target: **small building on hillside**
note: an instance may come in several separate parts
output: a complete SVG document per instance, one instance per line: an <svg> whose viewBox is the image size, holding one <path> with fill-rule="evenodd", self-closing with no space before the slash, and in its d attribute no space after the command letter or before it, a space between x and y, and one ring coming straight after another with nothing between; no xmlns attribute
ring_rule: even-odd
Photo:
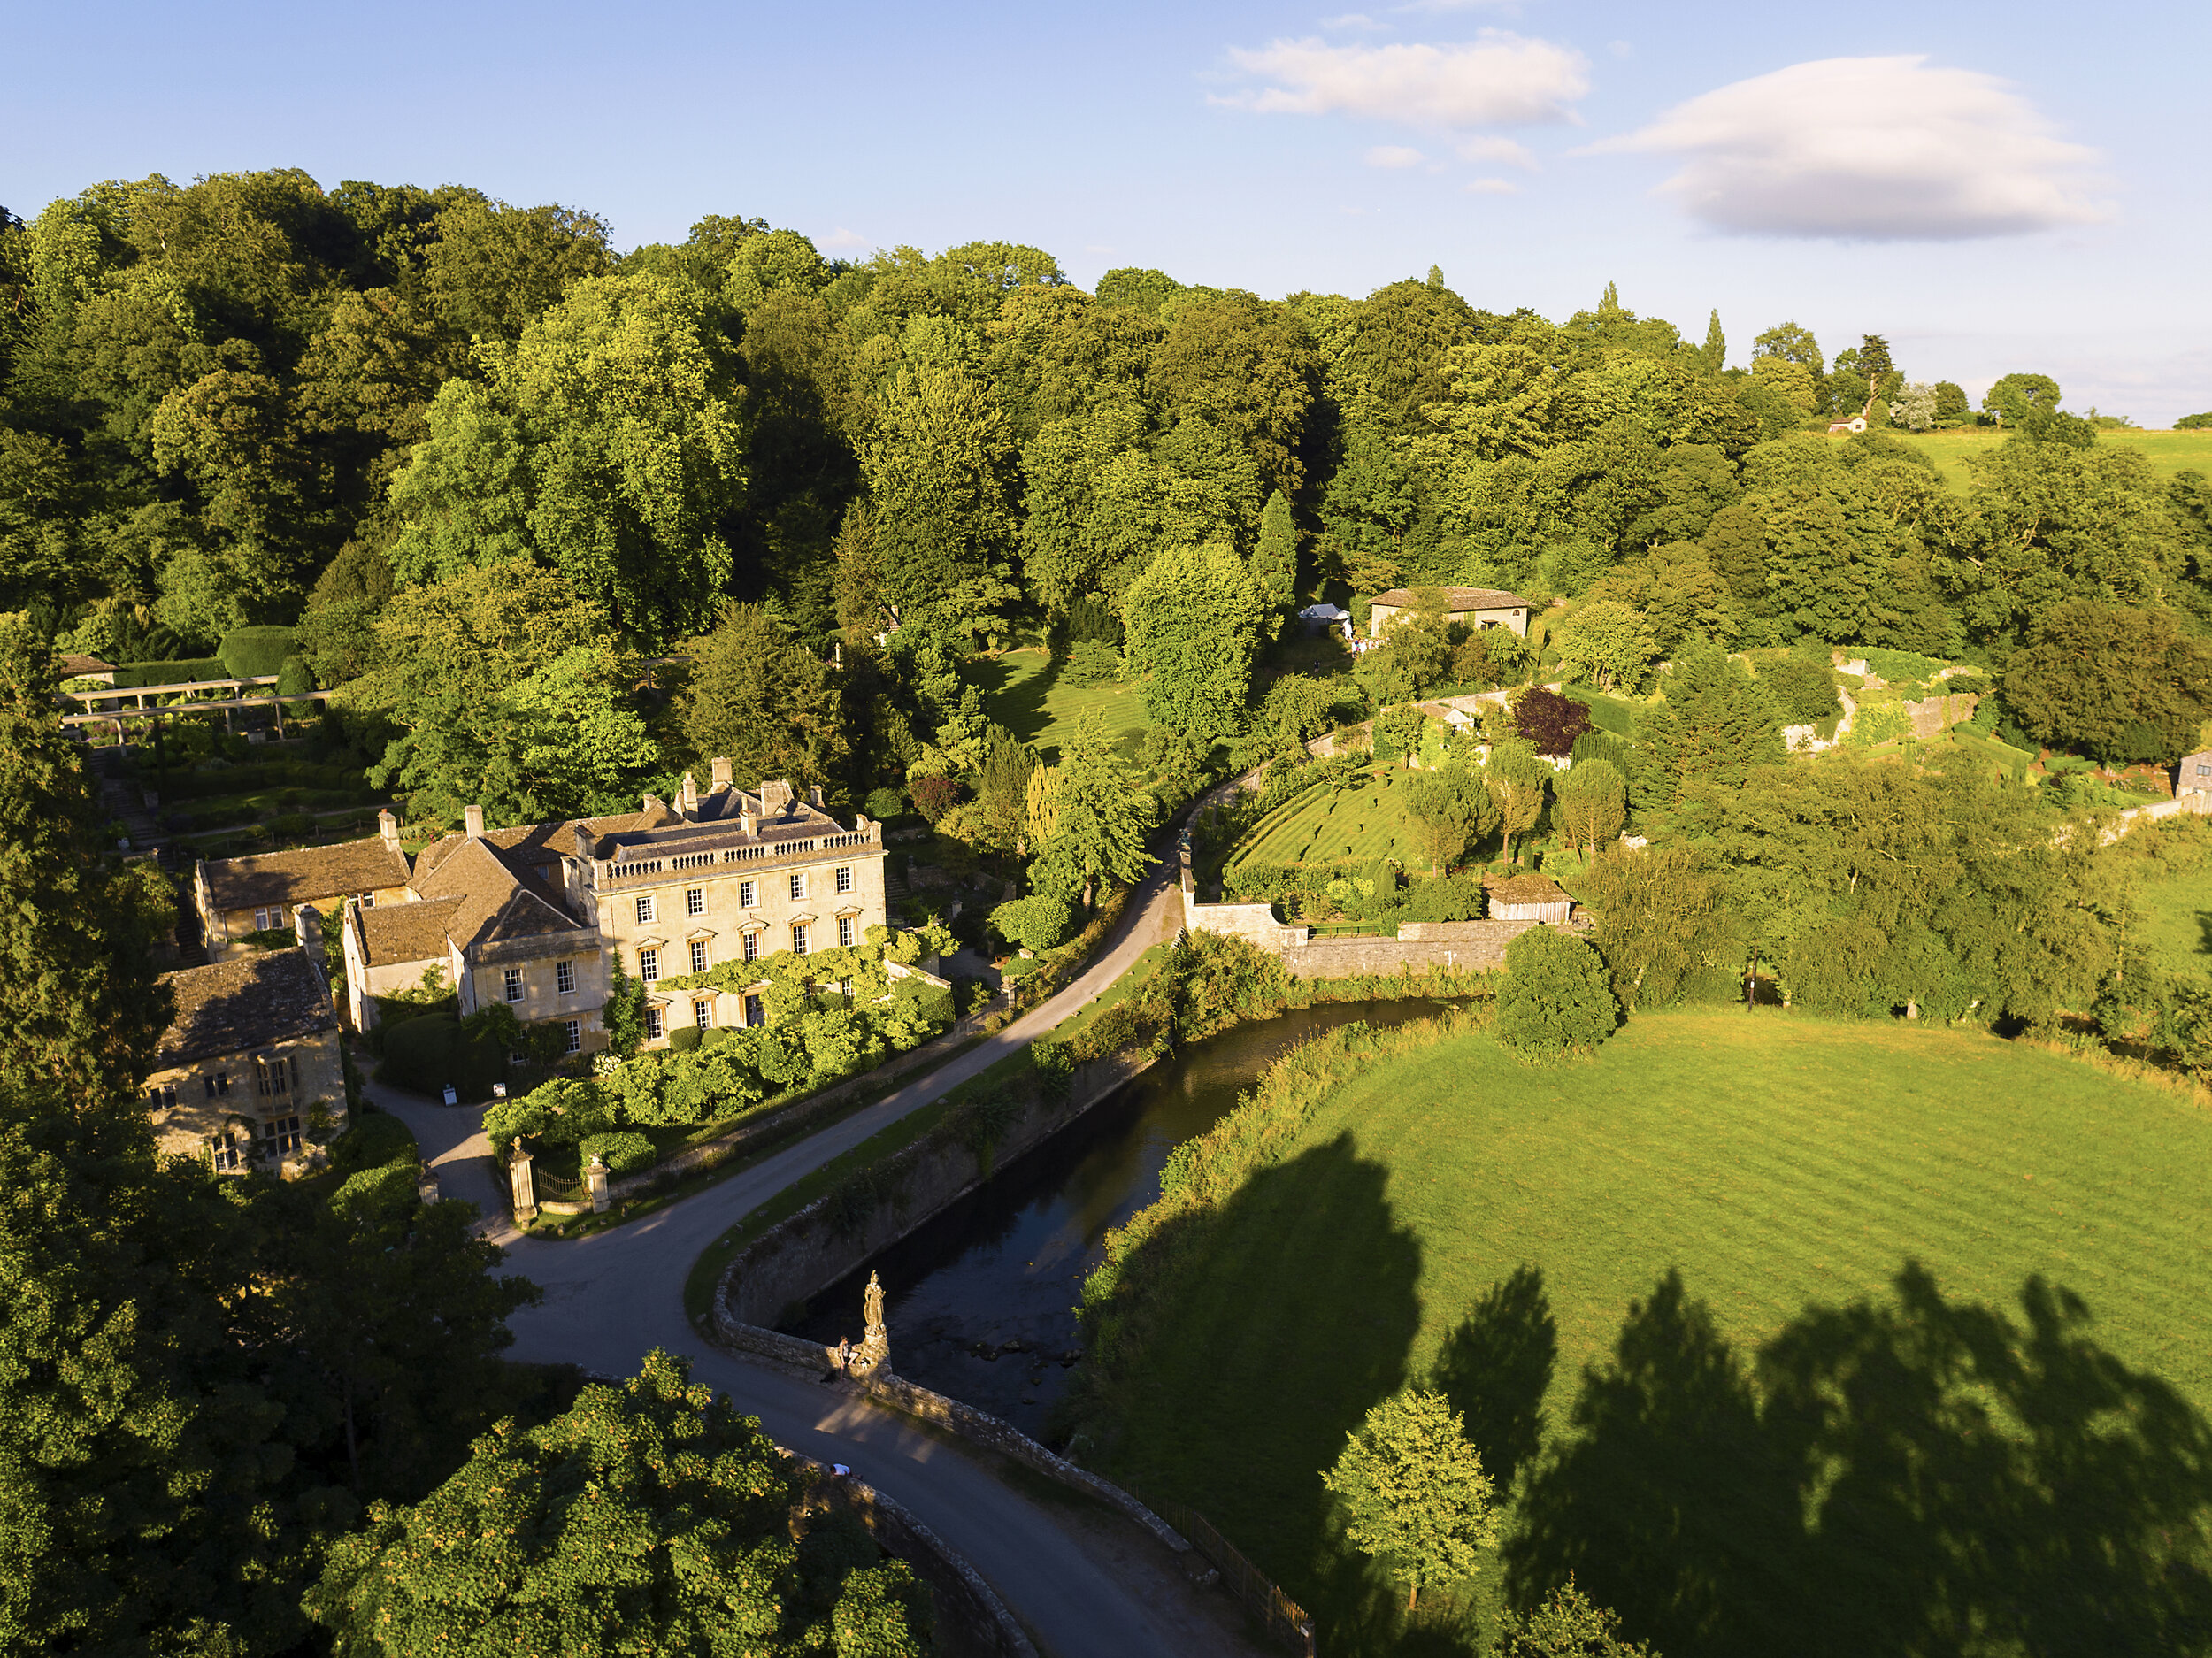
<svg viewBox="0 0 2212 1658"><path fill-rule="evenodd" d="M2177 796L2191 793L2212 794L2212 750L2205 750L2184 756L2178 764L2174 790Z"/></svg>
<svg viewBox="0 0 2212 1658"><path fill-rule="evenodd" d="M1847 420L1832 423L1827 428L1829 435L1847 435L1866 432L1869 428L1869 422L1864 413L1852 417Z"/></svg>
<svg viewBox="0 0 2212 1658"><path fill-rule="evenodd" d="M80 680L113 687L118 671L116 664L89 656L72 654L62 656L59 664L59 677L63 683Z"/></svg>
<svg viewBox="0 0 2212 1658"><path fill-rule="evenodd" d="M242 951L230 959L164 975L176 999L174 1017L159 1046L146 1088L158 1147L163 1153L204 1158L218 1172L236 1173L257 1166L292 1178L305 1171L317 1158L316 1140L334 1137L346 1125L347 1109L339 1025L324 967L319 914L311 905L295 910L296 944L284 949Z"/></svg>
<svg viewBox="0 0 2212 1658"><path fill-rule="evenodd" d="M220 961L239 948L246 934L290 927L297 908L307 905L334 917L350 900L369 906L402 902L409 896L410 867L401 848L396 819L388 810L380 813L380 835L337 844L211 862L202 860L195 867L194 900L202 922L210 962Z"/></svg>
<svg viewBox="0 0 2212 1658"><path fill-rule="evenodd" d="M1525 638L1532 603L1506 591L1447 586L1439 589L1445 596L1447 621L1476 629L1502 627ZM1397 587L1377 595L1371 603L1370 637L1380 640L1400 614L1413 608L1416 601L1413 590Z"/></svg>
<svg viewBox="0 0 2212 1658"><path fill-rule="evenodd" d="M1341 607L1324 602L1307 606L1299 612L1307 636L1311 637L1334 633L1349 639L1351 635L1351 614Z"/></svg>
<svg viewBox="0 0 2212 1658"><path fill-rule="evenodd" d="M1508 877L1486 876L1483 882L1487 899L1486 916L1491 920L1540 922L1558 925L1567 925L1572 917L1573 902L1570 896L1550 879L1532 871Z"/></svg>

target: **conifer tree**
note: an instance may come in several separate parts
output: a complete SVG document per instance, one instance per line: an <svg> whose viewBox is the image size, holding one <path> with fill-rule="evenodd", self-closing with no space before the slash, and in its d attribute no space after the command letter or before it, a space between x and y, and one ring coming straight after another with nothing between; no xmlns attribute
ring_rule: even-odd
<svg viewBox="0 0 2212 1658"><path fill-rule="evenodd" d="M1258 537L1249 569L1263 603L1279 617L1288 612L1295 603L1297 564L1296 537L1291 506L1279 488L1271 494L1263 512Z"/></svg>
<svg viewBox="0 0 2212 1658"><path fill-rule="evenodd" d="M1710 313L1707 335L1699 357L1704 370L1708 374L1717 374L1724 368L1726 353L1725 338L1716 307Z"/></svg>
<svg viewBox="0 0 2212 1658"><path fill-rule="evenodd" d="M1784 759L1779 717L1765 687L1713 644L1701 641L1683 651L1662 683L1663 700L1640 717L1639 735L1649 762L1638 769L1640 810L1671 806L1686 785L1703 781L1739 787L1754 768Z"/></svg>

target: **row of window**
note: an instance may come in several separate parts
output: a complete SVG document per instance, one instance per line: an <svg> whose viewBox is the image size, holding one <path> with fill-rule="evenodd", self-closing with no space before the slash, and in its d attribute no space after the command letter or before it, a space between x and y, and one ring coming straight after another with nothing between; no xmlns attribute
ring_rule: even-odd
<svg viewBox="0 0 2212 1658"><path fill-rule="evenodd" d="M503 986L504 1000L512 1004L525 1000L524 970L519 967L511 967L503 971ZM557 961L555 965L556 990L557 994L565 996L573 994L575 989L574 966L571 961Z"/></svg>
<svg viewBox="0 0 2212 1658"><path fill-rule="evenodd" d="M644 947L638 949L639 978L644 983L657 982L661 973L660 950L656 947ZM700 940L688 941L689 972L695 974L708 971L710 965L708 940ZM794 924L790 929L792 954L802 956L810 953L810 926L806 924ZM835 922L838 947L851 948L856 936L853 917L839 917ZM741 961L749 962L758 959L759 929L745 931L741 939ZM511 988L509 1001L520 1000L518 990Z"/></svg>
<svg viewBox="0 0 2212 1658"><path fill-rule="evenodd" d="M285 1098L299 1092L299 1068L296 1055L273 1055L254 1061L257 1093L263 1098ZM231 1075L226 1071L202 1074L204 1099L227 1098L230 1092ZM174 1109L179 1101L179 1085L171 1082L150 1088L150 1105L155 1109Z"/></svg>
<svg viewBox="0 0 2212 1658"><path fill-rule="evenodd" d="M764 999L758 995L745 995L741 1002L741 1025L749 1027L765 1024ZM659 1005L649 1005L645 1010L645 1034L649 1040L659 1040L666 1034L666 1013ZM710 996L697 999L692 1004L692 1017L696 1028L704 1031L714 1027L715 998ZM837 989L849 1001L853 994L852 981L848 979L838 982Z"/></svg>
<svg viewBox="0 0 2212 1658"><path fill-rule="evenodd" d="M656 895L647 894L634 898L634 915L637 924L650 924L657 921ZM707 914L706 890L703 887L687 887L685 896L686 912L688 917L700 917ZM788 895L793 902L803 902L808 896L808 877L803 873L792 873L787 877ZM838 866L833 871L834 891L839 894L850 894L854 889L854 873L849 866ZM740 907L746 909L758 906L757 883L750 879L738 882Z"/></svg>
<svg viewBox="0 0 2212 1658"><path fill-rule="evenodd" d="M302 1145L301 1117L293 1115L269 1120L257 1125L256 1154L268 1160L280 1160L284 1155L299 1152ZM227 1130L207 1137L205 1143L211 1165L219 1172L235 1172L242 1169L248 1152L247 1135L235 1131Z"/></svg>

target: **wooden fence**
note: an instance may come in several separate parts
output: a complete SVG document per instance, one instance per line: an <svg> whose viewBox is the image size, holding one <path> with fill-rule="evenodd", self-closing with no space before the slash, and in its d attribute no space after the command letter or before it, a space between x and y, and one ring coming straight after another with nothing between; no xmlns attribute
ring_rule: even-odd
<svg viewBox="0 0 2212 1658"><path fill-rule="evenodd" d="M1134 1481L1124 1478L1117 1482L1191 1543L1197 1552L1219 1571L1223 1584L1273 1639L1301 1658L1316 1658L1314 1628L1311 1617L1192 1507L1140 1487Z"/></svg>

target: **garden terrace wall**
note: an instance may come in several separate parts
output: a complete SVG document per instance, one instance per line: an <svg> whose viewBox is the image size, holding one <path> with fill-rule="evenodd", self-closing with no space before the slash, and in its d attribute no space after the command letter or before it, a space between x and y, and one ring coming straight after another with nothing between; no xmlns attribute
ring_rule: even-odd
<svg viewBox="0 0 2212 1658"><path fill-rule="evenodd" d="M994 1170L1048 1138L1157 1062L1149 1051L1115 1055L1076 1069L1064 1101L1040 1097L1033 1083L1020 1110L984 1152L937 1129L864 1171L880 1196L857 1224L849 1224L847 1188L842 1183L745 1246L726 1267L716 1289L713 1315L718 1329L726 1323L772 1327L790 1308L814 1296L980 1186Z"/></svg>

